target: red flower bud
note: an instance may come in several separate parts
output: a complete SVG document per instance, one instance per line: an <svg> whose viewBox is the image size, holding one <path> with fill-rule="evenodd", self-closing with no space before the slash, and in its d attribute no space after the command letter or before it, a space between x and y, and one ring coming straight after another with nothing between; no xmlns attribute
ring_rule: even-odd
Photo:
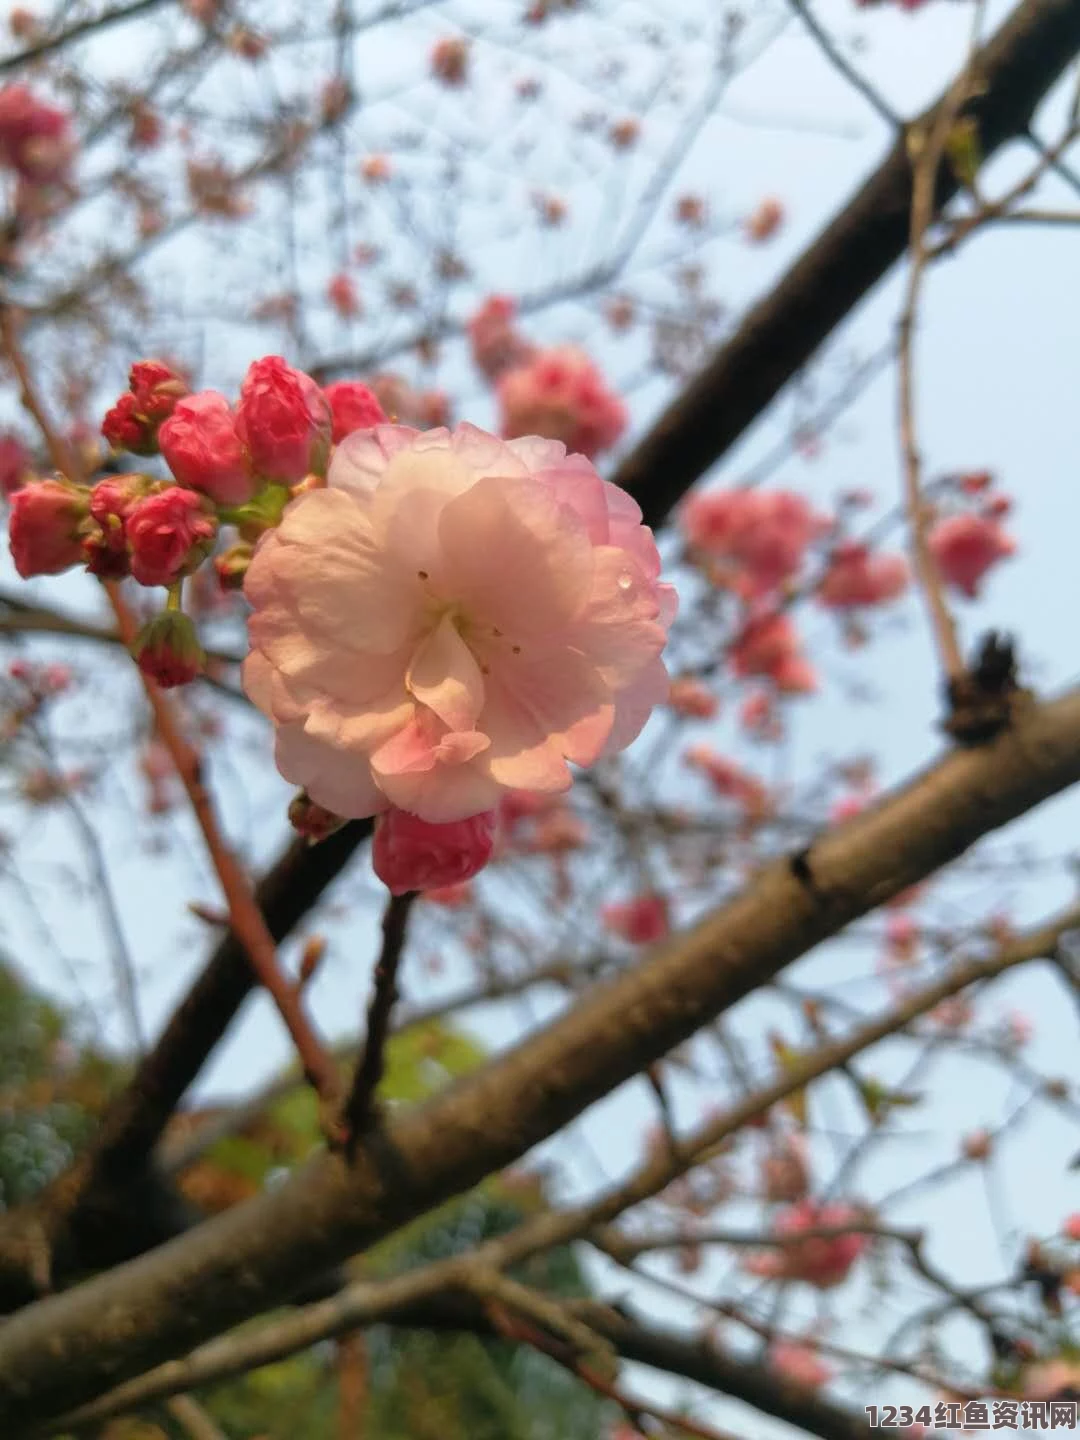
<svg viewBox="0 0 1080 1440"><path fill-rule="evenodd" d="M9 525L9 544L16 568L23 579L38 575L58 574L82 560L80 528L88 512L88 491L65 480L47 479L29 483L12 495Z"/></svg>
<svg viewBox="0 0 1080 1440"><path fill-rule="evenodd" d="M84 536L83 543L84 557L91 573L103 578L120 579L129 574L129 552L126 529L126 522L134 506L151 488L152 482L145 475L134 474L106 478L98 482L90 492L89 508L91 521L83 527Z"/></svg>
<svg viewBox="0 0 1080 1440"><path fill-rule="evenodd" d="M355 430L371 428L377 425L389 423L387 415L375 394L369 387L358 381L338 381L324 388L323 394L330 406L332 417L332 440L335 445Z"/></svg>
<svg viewBox="0 0 1080 1440"><path fill-rule="evenodd" d="M131 553L131 573L139 583L149 586L167 586L196 569L207 556L216 537L218 525L208 501L198 493L176 486L172 486L139 501L128 516L126 530Z"/></svg>
<svg viewBox="0 0 1080 1440"><path fill-rule="evenodd" d="M441 887L470 879L488 864L493 849L497 812L491 811L448 824L432 824L400 809L392 808L376 818L372 857L375 873L395 895Z"/></svg>
<svg viewBox="0 0 1080 1440"><path fill-rule="evenodd" d="M270 356L252 363L242 383L237 413L237 432L249 451L253 469L261 478L291 484L303 479L310 472L324 472L331 438L332 420L329 403L314 380L287 364L282 357Z"/></svg>
<svg viewBox="0 0 1080 1440"><path fill-rule="evenodd" d="M224 396L214 391L203 391L180 400L159 431L158 439L162 454L179 483L205 494L219 504L233 506L246 503L258 488L258 480L252 475L244 445L237 431L236 418Z"/></svg>
<svg viewBox="0 0 1080 1440"><path fill-rule="evenodd" d="M191 619L180 611L167 611L144 624L133 646L133 653L141 671L157 682L163 688L170 688L189 683L204 671L206 657Z"/></svg>

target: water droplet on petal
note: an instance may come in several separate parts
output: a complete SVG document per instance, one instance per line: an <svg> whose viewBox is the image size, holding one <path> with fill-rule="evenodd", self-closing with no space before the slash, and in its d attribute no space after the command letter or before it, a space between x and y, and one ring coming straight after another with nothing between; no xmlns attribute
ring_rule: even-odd
<svg viewBox="0 0 1080 1440"><path fill-rule="evenodd" d="M633 584L633 575L628 571L622 571L617 578L617 585L624 592L630 590Z"/></svg>

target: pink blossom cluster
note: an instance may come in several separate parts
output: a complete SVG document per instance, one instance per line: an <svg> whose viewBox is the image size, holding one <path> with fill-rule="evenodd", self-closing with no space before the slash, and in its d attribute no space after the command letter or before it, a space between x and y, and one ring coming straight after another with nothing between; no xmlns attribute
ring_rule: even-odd
<svg viewBox="0 0 1080 1440"><path fill-rule="evenodd" d="M1012 507L1009 497L992 491L993 479L988 472L971 472L954 478L952 512L940 515L931 528L928 539L929 549L946 585L970 599L978 598L985 575L998 563L1016 553L1016 542L1001 523Z"/></svg>
<svg viewBox="0 0 1080 1440"><path fill-rule="evenodd" d="M855 1262L867 1249L868 1235L857 1230L844 1230L848 1226L864 1223L864 1217L860 1211L846 1203L822 1203L806 1198L789 1207L778 1215L772 1233L787 1242L764 1254L752 1257L744 1263L749 1272L763 1277L787 1280L799 1280L821 1289L833 1288L845 1280ZM807 1234L805 1239L797 1238L808 1232L835 1231L843 1233L831 1234Z"/></svg>
<svg viewBox="0 0 1080 1440"><path fill-rule="evenodd" d="M510 297L503 295L490 295L467 323L473 361L488 381L495 381L505 371L527 364L536 352L536 348L524 337L515 324L516 302Z"/></svg>
<svg viewBox="0 0 1080 1440"><path fill-rule="evenodd" d="M877 552L863 542L845 541L836 546L830 557L827 569L818 588L817 599L826 609L847 610L874 607L889 603L904 594L910 584L910 567L902 555Z"/></svg>
<svg viewBox="0 0 1080 1440"><path fill-rule="evenodd" d="M748 600L771 595L800 572L809 545L828 531L832 521L816 512L804 498L790 491L734 490L708 491L693 495L683 507L680 524L692 554L707 563L710 578Z"/></svg>
<svg viewBox="0 0 1080 1440"><path fill-rule="evenodd" d="M641 945L654 944L669 933L669 915L667 898L660 894L647 893L636 896L626 902L606 904L601 910L601 921L608 931L632 944Z"/></svg>
<svg viewBox="0 0 1080 1440"><path fill-rule="evenodd" d="M529 359L501 373L497 386L503 436L510 439L536 434L563 443L568 449L592 459L617 443L627 424L627 411L621 400L607 386L594 363L584 351L575 346L568 345L534 351Z"/></svg>
<svg viewBox="0 0 1080 1440"><path fill-rule="evenodd" d="M0 88L0 163L13 170L23 183L30 186L46 186L58 184L65 180L74 155L74 142L67 113L40 100L24 85L17 83Z"/></svg>
<svg viewBox="0 0 1080 1440"><path fill-rule="evenodd" d="M734 674L740 678L759 677L768 679L779 693L786 694L804 694L814 692L817 684L815 672L803 653L799 636L789 616L783 612L767 609L751 613L734 639L730 652L730 661Z"/></svg>

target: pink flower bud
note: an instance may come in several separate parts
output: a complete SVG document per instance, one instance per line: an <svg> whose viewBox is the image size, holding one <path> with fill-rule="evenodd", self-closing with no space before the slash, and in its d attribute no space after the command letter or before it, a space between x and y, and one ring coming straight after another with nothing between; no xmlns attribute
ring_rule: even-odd
<svg viewBox="0 0 1080 1440"><path fill-rule="evenodd" d="M446 37L437 41L431 52L430 62L433 75L446 85L456 87L464 84L467 77L469 46L465 39L454 37Z"/></svg>
<svg viewBox="0 0 1080 1440"><path fill-rule="evenodd" d="M168 586L198 567L207 556L217 534L217 521L207 500L198 493L175 485L139 500L127 518L126 531L131 553L131 574L140 583L147 586Z"/></svg>
<svg viewBox="0 0 1080 1440"><path fill-rule="evenodd" d="M310 472L324 473L331 439L332 421L330 406L316 382L277 356L270 356L251 363L242 384L237 412L237 433L247 447L254 471L265 479L289 483L300 481Z"/></svg>
<svg viewBox="0 0 1080 1440"><path fill-rule="evenodd" d="M70 165L74 149L67 113L40 102L25 85L14 84L0 89L0 162L9 166L24 180L34 185L49 185L63 180Z"/></svg>
<svg viewBox="0 0 1080 1440"><path fill-rule="evenodd" d="M812 1390L818 1389L832 1377L832 1369L822 1361L813 1346L780 1340L772 1345L769 1352L770 1364L784 1379Z"/></svg>
<svg viewBox="0 0 1080 1440"><path fill-rule="evenodd" d="M707 719L715 718L720 704L717 699L702 682L691 676L681 676L672 680L667 701L669 707L678 714L686 718Z"/></svg>
<svg viewBox="0 0 1080 1440"><path fill-rule="evenodd" d="M846 609L884 604L897 598L905 592L909 582L909 568L903 556L876 554L864 545L849 542L837 547L818 591L818 601L828 609Z"/></svg>
<svg viewBox="0 0 1080 1440"><path fill-rule="evenodd" d="M935 525L928 539L929 548L945 581L969 598L976 598L983 577L996 562L1015 553L1016 543L994 519L975 514L966 513L947 517Z"/></svg>
<svg viewBox="0 0 1080 1440"><path fill-rule="evenodd" d="M233 506L247 502L258 488L258 482L251 472L243 442L237 432L236 418L224 396L214 391L202 391L180 400L169 419L161 426L158 437L162 455L179 483L204 494L220 505Z"/></svg>
<svg viewBox="0 0 1080 1440"><path fill-rule="evenodd" d="M761 243L771 238L778 230L784 221L785 215L783 205L776 198L769 198L762 201L745 223L746 238L752 243Z"/></svg>
<svg viewBox="0 0 1080 1440"><path fill-rule="evenodd" d="M126 527L128 518L137 502L148 494L152 483L145 475L123 475L102 479L91 489L89 505L92 524L84 528L84 554L89 571L102 578L121 579L130 572L130 557Z"/></svg>
<svg viewBox="0 0 1080 1440"><path fill-rule="evenodd" d="M9 525L9 544L16 568L22 578L59 573L82 561L80 529L88 513L88 491L65 480L47 479L30 482L12 495Z"/></svg>
<svg viewBox="0 0 1080 1440"><path fill-rule="evenodd" d="M605 905L601 911L601 921L608 930L633 944L651 944L661 939L668 933L669 925L667 901L662 895L647 894L636 897L625 903Z"/></svg>
<svg viewBox="0 0 1080 1440"><path fill-rule="evenodd" d="M132 649L140 670L163 688L170 688L189 683L204 671L206 657L191 619L180 611L167 611L144 624Z"/></svg>
<svg viewBox="0 0 1080 1440"><path fill-rule="evenodd" d="M980 1162L988 1159L992 1151L993 1143L991 1135L985 1129L980 1129L969 1134L962 1139L962 1153L965 1159L974 1162Z"/></svg>
<svg viewBox="0 0 1080 1440"><path fill-rule="evenodd" d="M353 280L346 273L339 273L330 280L327 289L327 297L333 309L343 318L352 318L361 314L361 303Z"/></svg>
<svg viewBox="0 0 1080 1440"><path fill-rule="evenodd" d="M446 824L431 824L401 809L391 808L377 818L372 853L374 871L394 895L439 888L468 880L484 868L492 854L497 816L494 810Z"/></svg>
<svg viewBox="0 0 1080 1440"><path fill-rule="evenodd" d="M330 407L332 418L332 441L336 445L355 430L372 428L376 425L388 423L388 417L377 397L369 387L358 381L339 381L324 387L323 394Z"/></svg>

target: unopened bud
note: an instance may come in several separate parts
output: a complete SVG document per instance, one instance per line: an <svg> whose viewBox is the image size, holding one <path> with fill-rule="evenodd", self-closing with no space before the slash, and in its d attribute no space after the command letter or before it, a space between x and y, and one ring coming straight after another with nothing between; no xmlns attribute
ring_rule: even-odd
<svg viewBox="0 0 1080 1440"><path fill-rule="evenodd" d="M192 620L181 611L168 610L146 623L135 640L133 652L141 671L153 679L164 689L189 683L204 671L206 658Z"/></svg>

